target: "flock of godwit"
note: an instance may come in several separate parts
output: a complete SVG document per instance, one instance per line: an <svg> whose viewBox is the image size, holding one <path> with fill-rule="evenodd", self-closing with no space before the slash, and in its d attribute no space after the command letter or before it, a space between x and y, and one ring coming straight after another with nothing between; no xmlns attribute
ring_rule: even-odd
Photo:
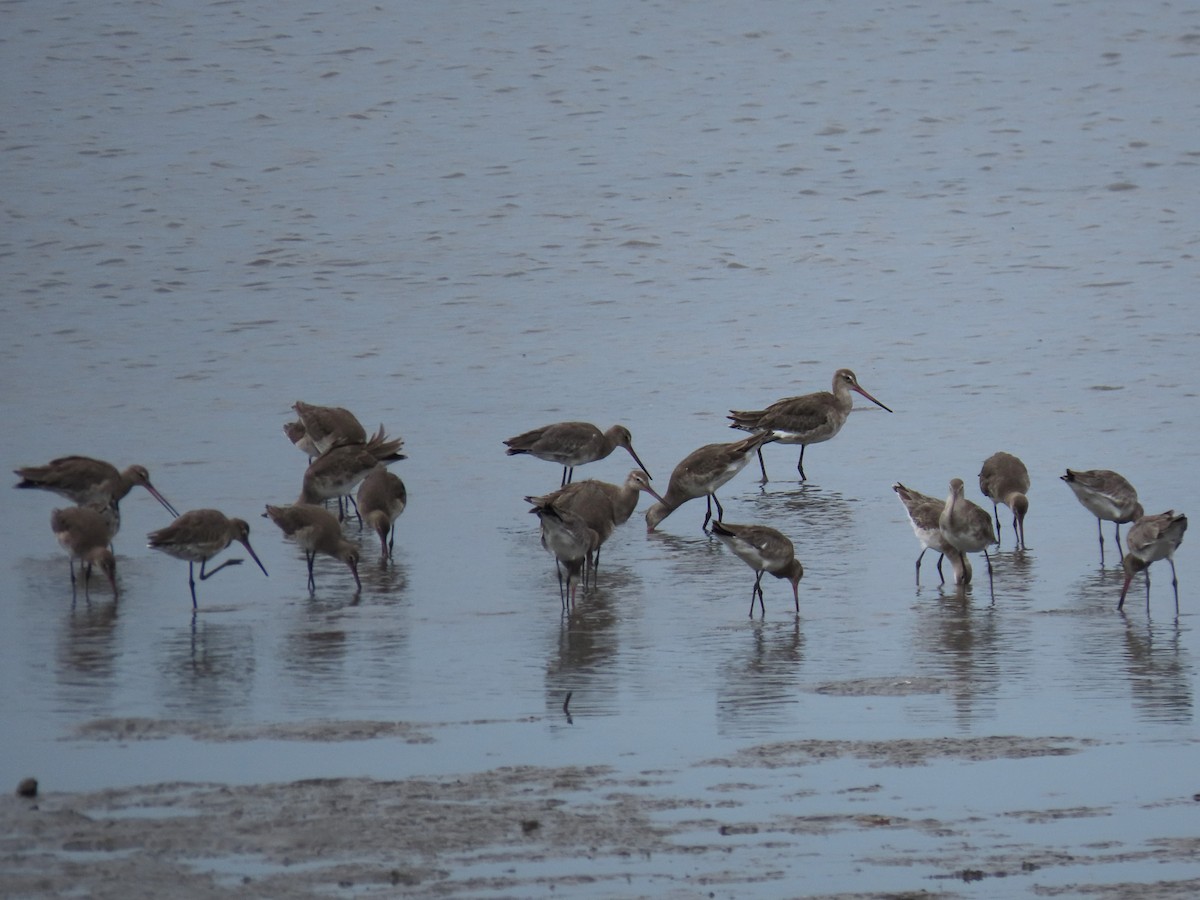
<svg viewBox="0 0 1200 900"><path fill-rule="evenodd" d="M345 409L296 403L293 408L299 420L284 424L285 435L310 458L296 503L285 506L267 505L264 514L305 551L309 588L315 589L313 563L319 553L345 562L361 590L358 572L359 548L342 534L343 501L378 534L384 559L391 557L395 524L408 500L404 483L385 466L406 457L399 452L403 441L386 437L382 426L370 437L354 415ZM98 565L108 578L115 596L117 587L111 543L120 526L119 503L135 485L145 487L175 518L169 525L148 534L148 546L189 563L189 584L193 608L197 605L194 563L200 563L199 580L204 581L228 566L241 565L242 559L230 559L209 570L206 564L235 541L241 543L266 576L267 572L249 542L249 523L212 509L196 509L180 514L152 484L146 469L136 464L122 472L105 462L78 455L55 459L47 465L17 469L18 488L48 490L75 502L76 506L52 511L51 524L56 538L69 555L73 590L76 583L75 560L83 567L86 591L93 565ZM320 504L336 498L339 512L337 517Z"/></svg>
<svg viewBox="0 0 1200 900"><path fill-rule="evenodd" d="M836 371L831 391L786 398L758 411L730 411L731 427L752 432L738 442L705 444L685 457L672 471L665 494L657 493L624 425L602 430L587 422L561 422L528 431L504 441L509 455L527 454L563 467L557 491L525 498L540 521L542 545L554 555L564 610L574 605L579 584L595 583L601 546L631 516L643 491L657 500L644 514L649 532L686 501L705 497L706 511L702 526L756 572L749 613L753 616L755 599L764 613L762 579L765 572L791 583L797 612L803 568L791 540L767 524L728 524L716 492L757 456L766 483L763 447L771 443L801 445L797 469L803 482L805 447L836 437L850 414L856 392L890 414L891 410L861 387L850 369ZM305 551L309 590L315 590L313 563L319 553L346 563L360 589L358 546L344 537L341 523L350 508L378 534L384 560L392 555L395 523L408 502L404 483L386 467L403 458L401 440L387 437L382 426L371 436L349 410L295 403L296 421L284 424L285 435L310 459L296 503L286 506L267 505L264 514ZM235 541L241 543L266 576L266 570L249 543L249 524L208 508L179 513L151 483L146 468L134 465L123 471L99 460L70 455L42 466L17 469L18 487L48 490L74 501L75 507L53 510L51 522L55 536L69 555L73 590L77 559L87 581L95 564L105 573L116 595L116 567L110 544L120 525L119 503L135 485L144 487L176 518L148 536L149 546L189 563L189 588L196 607L195 563L199 562L201 582L242 559L229 559L209 571L206 564ZM953 477L945 500L894 484L922 548L915 565L918 584L922 557L931 548L940 554L937 566L943 581L942 558L950 558L955 585L965 586L973 579L969 554L983 552L991 581L992 563L987 548L1000 543L1000 504L1012 512L1015 549L1024 551L1030 477L1023 462L1011 453L999 452L986 459L979 474L980 492L994 504L992 514L966 498L964 481ZM1185 516L1171 511L1146 517L1132 485L1114 471L1068 471L1062 478L1097 520L1102 566L1104 561L1103 521L1113 521L1125 576L1117 608L1122 608L1134 574L1145 569L1149 605L1149 565L1160 559L1169 560L1178 612L1178 584L1173 558L1188 524ZM619 446L638 464L621 486L595 480L573 481L574 468L608 457ZM1120 524L1132 523L1123 552L1120 542ZM337 516L323 505L336 499Z"/></svg>

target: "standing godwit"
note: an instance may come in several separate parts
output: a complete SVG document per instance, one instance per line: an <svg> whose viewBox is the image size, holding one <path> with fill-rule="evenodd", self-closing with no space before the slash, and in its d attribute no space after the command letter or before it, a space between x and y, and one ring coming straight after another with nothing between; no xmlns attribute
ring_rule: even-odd
<svg viewBox="0 0 1200 900"><path fill-rule="evenodd" d="M244 561L240 558L227 560L211 571L206 571L206 564L209 559L225 549L235 540L241 543L265 575L269 574L250 545L248 523L239 518L228 518L216 509L196 509L184 513L169 525L148 534L148 547L162 551L173 558L189 561L189 584L194 610L197 606L194 572L194 562L201 562L200 581L206 580L227 566L240 565Z"/></svg>
<svg viewBox="0 0 1200 900"><path fill-rule="evenodd" d="M856 392L890 413L891 409L875 398L858 384L855 374L851 370L843 368L836 371L832 380L832 392L818 392L779 400L763 410L749 411L732 410L728 418L733 421L731 427L753 432L767 432L773 441L785 444L801 444L801 449L797 467L801 481L807 480L802 463L806 445L828 441L838 434L853 408L852 392ZM768 481L760 445L758 451L763 483Z"/></svg>
<svg viewBox="0 0 1200 900"><path fill-rule="evenodd" d="M628 520L636 507L640 494L643 490L661 503L663 498L654 490L647 475L642 470L631 470L622 486L593 479L570 483L551 493L540 497L526 496L525 500L537 506L549 504L578 514L597 533L598 541L594 553L590 555L588 566L594 579L597 572L600 548L616 528Z"/></svg>
<svg viewBox="0 0 1200 900"><path fill-rule="evenodd" d="M385 560L392 555L394 536L394 523L403 512L407 503L406 487L399 477L380 466L376 468L365 477L358 490L357 505L361 516L371 528L375 530L381 541L382 556Z"/></svg>
<svg viewBox="0 0 1200 900"><path fill-rule="evenodd" d="M115 559L109 547L112 536L109 525L110 519L102 512L90 506L76 506L63 509L53 509L51 516L51 527L59 544L69 555L72 590L75 596L76 581L74 561L78 559L85 576L85 597L88 590L88 585L93 564L98 565L108 578L115 598L119 595L115 579L116 575Z"/></svg>
<svg viewBox="0 0 1200 900"><path fill-rule="evenodd" d="M757 595L761 613L765 618L765 610L761 580L765 571L778 578L787 580L792 584L796 612L799 613L798 596L798 585L803 575L803 566L795 557L794 544L780 532L773 528L761 525L739 525L727 523L717 520L712 527L712 533L727 546L756 573L749 614L753 616L754 600Z"/></svg>
<svg viewBox="0 0 1200 900"><path fill-rule="evenodd" d="M337 517L321 507L310 505L275 506L268 504L264 516L274 522L287 537L291 537L305 551L308 573L308 586L311 592L316 590L313 569L316 554L328 555L345 563L350 569L354 577L357 589L361 591L361 582L358 572L359 552L355 545L344 538Z"/></svg>
<svg viewBox="0 0 1200 900"><path fill-rule="evenodd" d="M746 466L753 452L764 442L772 439L768 432L759 432L739 441L705 445L692 452L677 465L671 474L667 491L662 500L649 508L646 513L647 531L652 531L672 512L685 502L702 496L707 498L707 509L702 528L705 532L712 517L712 505L716 503L718 520L723 518L723 509L714 491L729 481Z"/></svg>
<svg viewBox="0 0 1200 900"><path fill-rule="evenodd" d="M320 456L333 447L342 444L361 444L367 441L366 430L354 414L343 408L311 405L298 400L293 406L306 437L316 451L309 456Z"/></svg>
<svg viewBox="0 0 1200 900"><path fill-rule="evenodd" d="M933 549L939 552L937 567L941 581L945 582L942 570L942 558L949 555L955 574L955 584L969 583L971 576L971 567L969 559L943 538L939 523L940 516L945 507L945 500L924 494L909 488L898 482L892 486L905 508L915 535L921 543L923 548L916 561L916 579L918 586L921 561L927 549Z"/></svg>
<svg viewBox="0 0 1200 900"><path fill-rule="evenodd" d="M529 512L537 515L541 523L542 541L544 547L554 554L563 608L574 607L578 582L587 556L596 550L599 544L599 536L581 516L569 510L557 507L552 503L536 503ZM563 571L567 574L567 587L565 593L563 586Z"/></svg>
<svg viewBox="0 0 1200 900"><path fill-rule="evenodd" d="M993 502L997 540L1003 535L998 512L998 503L1004 503L1013 513L1014 537L1017 549L1025 551L1024 521L1029 505L1026 495L1030 486L1030 479L1026 466L1017 456L1001 451L986 459L979 474L980 491Z"/></svg>
<svg viewBox="0 0 1200 900"><path fill-rule="evenodd" d="M964 482L958 478L950 480L950 492L939 518L939 528L944 541L963 554L982 551L987 563L990 583L992 578L992 566L986 548L997 542L991 518L984 509L964 498Z"/></svg>
<svg viewBox="0 0 1200 900"><path fill-rule="evenodd" d="M1122 610L1125 598L1134 574L1142 570L1146 570L1147 607L1148 611L1150 586L1149 567L1154 561L1166 558L1171 565L1176 611L1178 616L1178 582L1173 559L1174 552L1179 547L1187 527L1187 517L1182 514L1175 514L1173 509L1161 514L1140 517L1130 529L1127 535L1127 552L1122 559L1125 577L1117 609Z"/></svg>
<svg viewBox="0 0 1200 900"><path fill-rule="evenodd" d="M24 489L38 489L50 491L71 500L78 505L102 509L123 499L134 486L143 486L175 518L179 513L151 483L147 469L140 465L131 465L123 471L104 461L82 456L69 456L55 459L45 466L25 467L14 471L22 480L15 486Z"/></svg>
<svg viewBox="0 0 1200 900"><path fill-rule="evenodd" d="M1059 477L1070 487L1081 504L1096 517L1101 556L1101 565L1104 566L1104 543L1102 531L1102 520L1114 521L1114 531L1119 554L1124 558L1119 535L1119 524L1132 523L1144 515L1143 507L1138 501L1137 492L1125 478L1112 470L1097 470L1079 471L1067 469L1065 475Z"/></svg>
<svg viewBox="0 0 1200 900"><path fill-rule="evenodd" d="M402 439L387 439L381 427L378 433L364 444L351 444L334 446L315 459L305 472L298 504L317 504L325 500L349 496L362 480L379 466L407 458L397 450L403 445Z"/></svg>
<svg viewBox="0 0 1200 900"><path fill-rule="evenodd" d="M618 447L624 447L642 470L649 476L648 471L634 450L630 431L622 425L614 425L603 433L591 423L573 421L553 424L532 430L505 440L508 455L529 454L540 459L563 465L562 486L572 481L574 467L606 458Z"/></svg>

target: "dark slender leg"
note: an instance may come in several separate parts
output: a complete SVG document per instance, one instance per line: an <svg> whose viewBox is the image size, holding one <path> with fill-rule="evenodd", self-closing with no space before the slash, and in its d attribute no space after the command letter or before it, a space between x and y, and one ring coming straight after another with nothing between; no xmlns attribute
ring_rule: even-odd
<svg viewBox="0 0 1200 900"><path fill-rule="evenodd" d="M1121 546L1120 540L1119 529L1119 523L1114 523L1115 538L1120 556L1122 562L1125 555Z"/></svg>
<svg viewBox="0 0 1200 900"><path fill-rule="evenodd" d="M195 589L194 568L194 563L189 560L189 584L194 611L197 607L197 602ZM203 572L203 564L202 566L202 574Z"/></svg>
<svg viewBox="0 0 1200 900"><path fill-rule="evenodd" d="M708 532L708 524L712 517L712 496L711 494L706 497L707 508L705 517L702 526L702 531Z"/></svg>
<svg viewBox="0 0 1200 900"><path fill-rule="evenodd" d="M1178 618L1179 605L1178 590L1178 582L1174 564L1172 558L1167 557L1172 569L1172 582L1174 594L1176 613L1176 618Z"/></svg>
<svg viewBox="0 0 1200 900"><path fill-rule="evenodd" d="M762 447L760 444L757 449L757 453L760 464L761 472L762 474L761 483L768 483L768 477L765 468L765 464L762 453Z"/></svg>
<svg viewBox="0 0 1200 900"><path fill-rule="evenodd" d="M806 481L806 476L803 467L803 458L806 445L802 444L801 446L801 450L798 462L797 469L799 473L801 482Z"/></svg>
<svg viewBox="0 0 1200 900"><path fill-rule="evenodd" d="M760 607L760 611L765 619L765 606L763 600L763 590L761 586L761 581L763 573L764 572L760 571L757 574L755 584L755 590L757 593ZM752 594L751 615L752 617L753 603L753 596Z"/></svg>
<svg viewBox="0 0 1200 900"><path fill-rule="evenodd" d="M306 558L308 574L308 586L311 592L315 592L315 582L313 570L315 555L315 551L306 551Z"/></svg>
<svg viewBox="0 0 1200 900"><path fill-rule="evenodd" d="M1100 546L1101 564L1102 568L1104 565L1104 543L1102 531L1102 520L1098 518L1097 520L1099 541Z"/></svg>
<svg viewBox="0 0 1200 900"><path fill-rule="evenodd" d="M362 520L357 505L356 501L353 496L347 494L346 499L350 505L354 510L354 514L358 521L360 530L362 526Z"/></svg>
<svg viewBox="0 0 1200 900"><path fill-rule="evenodd" d="M997 547L999 545L1002 534L1001 525L998 512L998 504L994 501L993 505L994 509L995 524L997 537ZM1014 519L1014 531L1015 529L1015 517Z"/></svg>
<svg viewBox="0 0 1200 900"><path fill-rule="evenodd" d="M944 558L944 554L939 554L937 565L937 570L939 574L941 584L945 584L945 580L943 572L942 565Z"/></svg>
<svg viewBox="0 0 1200 900"><path fill-rule="evenodd" d="M715 493L710 495L714 504L716 505L718 513L717 516L718 521L723 521L723 508L715 494Z"/></svg>
<svg viewBox="0 0 1200 900"><path fill-rule="evenodd" d="M207 559L203 560L199 577L202 581L216 574L227 566L241 565L244 561L240 559L231 559L227 560L213 570L206 572L205 569Z"/></svg>

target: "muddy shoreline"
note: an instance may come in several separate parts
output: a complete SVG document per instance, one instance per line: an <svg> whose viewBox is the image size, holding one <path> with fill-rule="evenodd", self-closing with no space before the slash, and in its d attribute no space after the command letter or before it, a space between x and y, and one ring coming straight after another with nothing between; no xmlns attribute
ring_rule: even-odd
<svg viewBox="0 0 1200 900"><path fill-rule="evenodd" d="M89 896L94 898L238 896L284 898L375 895L444 897L639 896L978 897L975 882L1004 879L1006 895L1183 898L1200 892L1200 879L1113 884L1089 877L1089 868L1111 862L1193 863L1200 850L1200 838L1182 836L1126 846L1057 846L1039 843L979 845L980 818L906 817L888 811L878 783L842 790L860 807L852 812L746 818L753 794L764 787L756 775L850 759L865 763L870 770L1074 755L1095 744L1081 739L991 736L916 740L770 742L674 771L623 774L603 764L562 767L508 766L458 776L394 780L327 778L250 785L174 782L89 792L57 793L47 784L35 799L8 794L0 803L4 839L0 853L0 894L7 897ZM869 849L855 863L896 872L896 882L923 886L896 892L806 892L791 870L799 846L818 838L818 846L863 847L857 836L870 834ZM203 740L248 740L285 735L277 728L226 730L176 723L109 719L84 725L79 735L141 741L184 734ZM340 734L422 740L426 730L394 723L359 723L343 731L324 724L290 727L286 735L307 741ZM1012 823L1063 823L1117 814L1108 807L1012 809L983 824L985 830ZM680 775L696 767L729 772L729 779L698 796L680 788ZM904 850L901 835L920 839ZM878 834L895 834L898 838L877 843Z"/></svg>

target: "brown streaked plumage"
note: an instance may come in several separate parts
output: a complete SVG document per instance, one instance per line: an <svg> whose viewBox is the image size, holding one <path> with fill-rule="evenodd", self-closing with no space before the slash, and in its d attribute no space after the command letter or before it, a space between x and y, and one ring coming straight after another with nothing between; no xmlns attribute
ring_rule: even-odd
<svg viewBox="0 0 1200 900"><path fill-rule="evenodd" d="M797 467L801 481L807 480L802 462L806 445L828 441L838 434L853 408L852 391L859 394L890 413L891 409L875 398L859 385L855 375L851 370L843 368L836 371L832 380L832 392L818 392L782 399L761 410L743 411L731 410L729 418L732 422L730 427L753 432L767 432L771 437L771 441L786 444L801 444L801 449ZM760 445L758 451L763 483L768 481Z"/></svg>
<svg viewBox="0 0 1200 900"><path fill-rule="evenodd" d="M563 467L561 486L572 482L574 467L606 458L618 447L624 447L642 470L649 476L648 471L634 450L630 430L622 425L615 425L602 432L592 423L573 421L553 424L531 430L504 441L507 455L528 454L540 459L557 463Z"/></svg>
<svg viewBox="0 0 1200 900"><path fill-rule="evenodd" d="M968 558L943 539L939 523L941 513L945 507L945 500L918 492L898 482L892 486L905 508L915 535L924 547L916 560L916 580L918 585L921 561L927 549L934 549L940 553L937 567L941 581L945 581L942 571L942 556L949 557L954 571L956 585L968 583L971 578L971 565Z"/></svg>
<svg viewBox="0 0 1200 900"><path fill-rule="evenodd" d="M983 464L979 476L980 491L993 502L996 533L998 544L1003 534L998 512L998 504L1003 503L1013 512L1014 537L1017 549L1026 551L1024 523L1029 506L1027 496L1030 486L1030 477L1025 464L1015 455L1002 451L992 454Z"/></svg>
<svg viewBox="0 0 1200 900"><path fill-rule="evenodd" d="M1114 531L1119 553L1123 561L1124 552L1121 546L1119 530L1120 525L1136 521L1144 515L1143 506L1138 502L1137 491L1124 477L1111 470L1088 470L1084 471L1067 469L1065 475L1059 477L1070 487L1081 504L1096 517L1102 566L1104 565L1104 542L1102 530L1102 520L1114 521Z"/></svg>
<svg viewBox="0 0 1200 900"><path fill-rule="evenodd" d="M361 591L361 582L358 572L359 553L357 547L343 536L339 522L333 514L318 506L300 504L289 506L276 506L268 504L264 516L274 522L286 536L292 538L305 552L308 574L308 588L315 592L315 581L313 572L314 560L317 554L327 555L343 562L349 567L354 577L357 589Z"/></svg>
<svg viewBox="0 0 1200 900"><path fill-rule="evenodd" d="M147 469L140 465L132 465L122 471L108 462L83 456L74 455L55 459L46 465L19 468L14 471L21 479L16 488L46 490L64 497L81 506L90 506L101 510L111 503L119 503L134 486L142 486L173 516L178 516L178 512L152 484Z"/></svg>
<svg viewBox="0 0 1200 900"><path fill-rule="evenodd" d="M750 616L753 616L754 600L757 595L761 614L766 616L761 581L764 572L789 581L793 589L796 613L799 612L798 585L803 575L803 566L795 556L794 545L788 538L774 528L762 525L737 525L717 520L712 527L712 533L727 546L742 560L756 572L750 607Z"/></svg>
<svg viewBox="0 0 1200 900"><path fill-rule="evenodd" d="M76 585L74 560L79 560L85 577L85 597L87 593L93 564L98 566L107 576L113 591L114 598L118 596L115 559L109 547L112 538L109 523L112 519L102 511L89 506L77 506L52 510L51 527L59 544L69 555L72 590L74 597Z"/></svg>
<svg viewBox="0 0 1200 900"><path fill-rule="evenodd" d="M650 507L646 512L647 530L652 531L679 506L691 499L706 497L708 505L702 529L706 530L712 515L712 504L716 503L718 520L723 518L723 509L714 491L729 481L746 466L755 450L771 437L765 432L759 432L737 442L711 444L698 448L682 460L672 472L667 491L660 502Z"/></svg>
<svg viewBox="0 0 1200 900"><path fill-rule="evenodd" d="M1174 553L1180 545L1187 527L1187 517L1169 510L1161 514L1140 517L1129 530L1127 536L1127 551L1122 560L1125 576L1117 608L1121 611L1133 577L1137 571L1146 570L1147 610L1149 610L1150 589L1149 566L1156 561L1166 558L1171 566L1176 612L1178 616L1178 581L1173 560Z"/></svg>
<svg viewBox="0 0 1200 900"><path fill-rule="evenodd" d="M400 478L380 466L371 471L362 482L357 493L357 507L362 518L380 537L382 555L385 560L392 555L394 539L394 523L404 511L407 503L406 487Z"/></svg>
<svg viewBox="0 0 1200 900"><path fill-rule="evenodd" d="M997 542L991 518L984 509L964 497L964 482L957 477L950 481L950 492L939 518L939 528L944 541L964 555L973 552L983 552L987 564L990 582L993 574L987 547Z"/></svg>
<svg viewBox="0 0 1200 900"><path fill-rule="evenodd" d="M250 545L248 523L239 518L229 518L216 509L196 509L184 513L169 525L148 534L148 546L189 563L189 580L193 609L197 607L194 572L194 562L202 563L199 577L202 582L228 566L242 565L243 559L229 559L210 571L206 571L206 562L225 549L235 540L242 544L266 576L267 571Z"/></svg>

